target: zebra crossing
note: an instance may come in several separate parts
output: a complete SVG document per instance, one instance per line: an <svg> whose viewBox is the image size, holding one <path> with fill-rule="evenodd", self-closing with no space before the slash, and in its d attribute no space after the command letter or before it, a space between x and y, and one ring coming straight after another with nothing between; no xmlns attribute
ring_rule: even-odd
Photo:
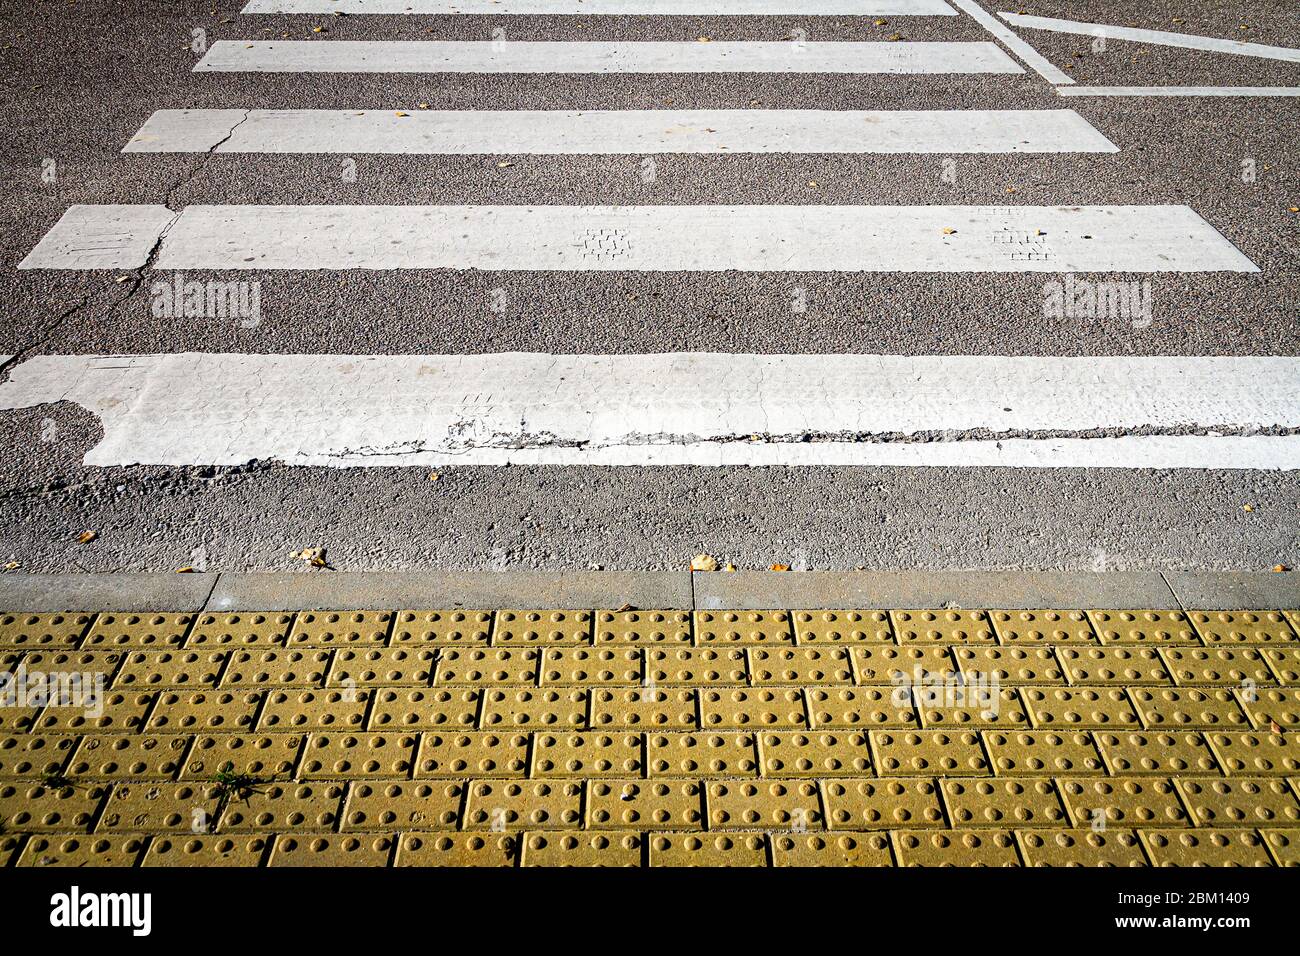
<svg viewBox="0 0 1300 956"><path fill-rule="evenodd" d="M1300 363L1291 358L1125 360L817 354L802 355L675 353L660 355L142 355L124 362L97 355L28 359L0 387L0 407L17 408L67 398L101 415L105 436L86 464L232 464L258 457L329 468L371 464L900 465L1300 469ZM577 205L147 204L71 205L18 265L25 270L229 271L476 270L490 272L875 273L1073 274L1256 273L1258 266L1190 206L1176 204L1106 205L1104 195L1082 205L766 205L735 204ZM126 157L146 153L467 155L964 154L1124 156L1104 131L1073 110L584 110L581 103L559 110L278 109L234 102L221 109L159 109L121 148ZM746 0L717 4L666 0L251 0L243 13L696 15L970 16L992 36L988 41L835 41L220 40L193 67L199 73L570 75L727 74L974 77L990 82L1032 71L1053 84L1071 81L973 0ZM314 415L311 403L322 393L349 397ZM989 380L1021 384L990 397L978 387Z"/></svg>

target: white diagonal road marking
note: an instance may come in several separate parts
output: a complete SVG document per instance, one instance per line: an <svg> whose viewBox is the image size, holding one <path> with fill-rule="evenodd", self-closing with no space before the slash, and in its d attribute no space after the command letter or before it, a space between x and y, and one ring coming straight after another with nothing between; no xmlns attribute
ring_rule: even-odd
<svg viewBox="0 0 1300 956"><path fill-rule="evenodd" d="M975 20L1032 69L1049 82L1055 84L1071 84L1075 81L1066 73L1051 63L1030 45L985 10L974 0L951 0L955 5Z"/></svg>
<svg viewBox="0 0 1300 956"><path fill-rule="evenodd" d="M1001 17L1015 27L1161 45L1212 52L1272 59L1300 63L1300 49L1162 31L1080 22L1054 18L1000 12Z"/></svg>

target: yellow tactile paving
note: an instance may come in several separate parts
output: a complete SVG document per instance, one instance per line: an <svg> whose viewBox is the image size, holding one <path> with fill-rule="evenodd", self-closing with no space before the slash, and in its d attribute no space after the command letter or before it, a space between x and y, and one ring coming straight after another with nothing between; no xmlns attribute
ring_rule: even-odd
<svg viewBox="0 0 1300 956"><path fill-rule="evenodd" d="M480 865L501 866L1298 865L1300 856L1300 638L1283 611L808 610L714 611L623 609L617 610L419 610L214 614L95 612L0 616L0 671L82 676L92 693L72 702L39 692L0 701L0 863L49 866Z"/></svg>

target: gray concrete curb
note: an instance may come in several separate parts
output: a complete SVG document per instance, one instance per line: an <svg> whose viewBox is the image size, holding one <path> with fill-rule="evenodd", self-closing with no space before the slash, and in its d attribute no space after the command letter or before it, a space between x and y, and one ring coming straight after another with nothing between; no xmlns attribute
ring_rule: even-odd
<svg viewBox="0 0 1300 956"><path fill-rule="evenodd" d="M13 612L96 611L221 611L337 609L386 610L463 607L489 610L506 608L611 609L627 604L637 608L694 609L982 608L1107 609L1144 608L1224 610L1300 608L1300 575L1294 573L1204 572L786 572L752 571L702 573L617 571L587 572L318 572L288 573L220 573L0 574L0 610Z"/></svg>

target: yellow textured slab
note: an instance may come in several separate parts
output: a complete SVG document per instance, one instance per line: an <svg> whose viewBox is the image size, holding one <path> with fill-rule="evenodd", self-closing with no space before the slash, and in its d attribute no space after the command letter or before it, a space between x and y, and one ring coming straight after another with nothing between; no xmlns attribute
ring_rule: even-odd
<svg viewBox="0 0 1300 956"><path fill-rule="evenodd" d="M1095 831L1088 829L1048 831L1019 831L1017 835L1027 866L1141 867L1149 865L1135 831L1113 828Z"/></svg>
<svg viewBox="0 0 1300 956"><path fill-rule="evenodd" d="M196 614L122 614L104 613L98 615L79 646L87 650L141 648L181 648Z"/></svg>
<svg viewBox="0 0 1300 956"><path fill-rule="evenodd" d="M1259 685L1267 685L1275 682L1274 674L1265 662L1264 654L1269 648L1216 646L1207 648L1187 647L1165 647L1161 653L1176 683L1181 686L1202 685L1242 686L1243 682L1249 680Z"/></svg>
<svg viewBox="0 0 1300 956"><path fill-rule="evenodd" d="M0 784L0 817L6 821L6 827L18 832L88 832L108 792L108 787L97 784L78 783L74 785L57 787L34 783L13 782Z"/></svg>
<svg viewBox="0 0 1300 956"><path fill-rule="evenodd" d="M486 611L454 610L404 610L397 613L389 642L389 646L454 645L486 645L490 637L493 613Z"/></svg>
<svg viewBox="0 0 1300 956"><path fill-rule="evenodd" d="M224 804L215 830L221 833L255 831L263 832L326 831L334 829L339 818L345 787L336 783L261 783L254 785L250 792L230 795Z"/></svg>
<svg viewBox="0 0 1300 956"><path fill-rule="evenodd" d="M1077 688L1048 687L1044 688L1022 688L1021 694L1034 726L1043 729L1093 729L1138 728L1140 723L1139 715L1125 689L1099 687Z"/></svg>
<svg viewBox="0 0 1300 956"><path fill-rule="evenodd" d="M418 753L415 763L415 778L476 777L482 776L503 777L521 777L526 775L528 763L529 736L515 732L466 732L449 731L427 731L421 734Z"/></svg>
<svg viewBox="0 0 1300 956"><path fill-rule="evenodd" d="M913 697L924 729L961 728L996 729L1029 728L1029 718L1018 688L1002 688L994 695L987 687L978 693L970 686L959 686L952 690L936 687L913 687Z"/></svg>
<svg viewBox="0 0 1300 956"><path fill-rule="evenodd" d="M42 777L62 769L78 744L78 738L66 736L42 736L6 734L0 737L0 779L28 779Z"/></svg>
<svg viewBox="0 0 1300 956"><path fill-rule="evenodd" d="M67 776L80 780L173 780L182 771L187 751L191 745L192 738L179 735L149 735L84 735L65 770Z"/></svg>
<svg viewBox="0 0 1300 956"><path fill-rule="evenodd" d="M1230 776L1273 775L1292 775L1300 772L1300 745L1295 734L1286 735L1269 733L1237 732L1228 733L1210 732L1206 737L1224 772Z"/></svg>
<svg viewBox="0 0 1300 956"><path fill-rule="evenodd" d="M36 835L28 842L16 864L21 867L131 867L139 865L149 838L138 834L119 834L87 836L49 835Z"/></svg>
<svg viewBox="0 0 1300 956"><path fill-rule="evenodd" d="M353 779L367 777L391 778L405 776L410 773L418 736L413 734L374 732L350 733L344 730L311 734L303 754L299 774L301 779Z"/></svg>
<svg viewBox="0 0 1300 956"><path fill-rule="evenodd" d="M1219 767L1202 734L1193 732L1130 732L1112 733L1102 732L1097 734L1097 741L1111 773L1117 776L1137 774L1178 775L1192 773L1218 773Z"/></svg>
<svg viewBox="0 0 1300 956"><path fill-rule="evenodd" d="M586 647L547 647L541 651L541 685L546 686L581 686L592 687L626 685L641 685L643 677L643 656L641 648L631 647L603 646L598 648Z"/></svg>
<svg viewBox="0 0 1300 956"><path fill-rule="evenodd" d="M540 646L558 644L592 644L593 614L586 610L571 611L504 610L497 613L491 640L494 646Z"/></svg>
<svg viewBox="0 0 1300 956"><path fill-rule="evenodd" d="M485 690L484 695L485 701L481 722L482 729L503 730L580 730L586 728L590 692L580 687L551 689L515 688L504 690Z"/></svg>
<svg viewBox="0 0 1300 956"><path fill-rule="evenodd" d="M110 732L137 733L145 728L145 719L159 692L105 691L94 707L82 706L56 706L52 703L43 709L39 718L34 723L35 733L105 733Z"/></svg>
<svg viewBox="0 0 1300 956"><path fill-rule="evenodd" d="M157 701L149 716L147 731L155 733L185 733L227 731L248 731L252 729L265 694L261 691L245 690L206 690L202 691L160 691L156 693Z"/></svg>
<svg viewBox="0 0 1300 956"><path fill-rule="evenodd" d="M304 732L314 730L359 731L365 728L367 712L374 692L371 688L357 687L340 690L293 689L269 691L257 721L257 729L264 732L277 731L289 731Z"/></svg>
<svg viewBox="0 0 1300 956"><path fill-rule="evenodd" d="M438 656L435 683L439 686L462 684L489 685L513 684L536 685L540 663L540 651L536 648L456 648L442 649Z"/></svg>
<svg viewBox="0 0 1300 956"><path fill-rule="evenodd" d="M289 647L305 648L310 647L342 647L361 648L386 646L394 615L386 611L353 612L331 611L306 611L297 614L287 642Z"/></svg>
<svg viewBox="0 0 1300 956"><path fill-rule="evenodd" d="M514 866L519 853L519 836L511 834L448 832L420 832L403 834L398 845L395 865L400 866L508 867Z"/></svg>
<svg viewBox="0 0 1300 956"><path fill-rule="evenodd" d="M996 643L996 637L988 613L981 610L896 610L889 613L899 645L924 644L961 644Z"/></svg>
<svg viewBox="0 0 1300 956"><path fill-rule="evenodd" d="M1106 610L1102 611L1089 611L1088 615L1103 644L1146 644L1151 645L1182 644L1200 644L1196 632L1188 618L1182 611L1166 610Z"/></svg>
<svg viewBox="0 0 1300 956"><path fill-rule="evenodd" d="M798 688L753 688L703 689L699 692L702 724L709 729L806 729L808 725L805 702L805 691Z"/></svg>
<svg viewBox="0 0 1300 956"><path fill-rule="evenodd" d="M634 611L618 612L602 611L595 614L594 641L596 645L611 644L689 646L693 643L690 611Z"/></svg>
<svg viewBox="0 0 1300 956"><path fill-rule="evenodd" d="M1261 832L1272 856L1277 865L1288 867L1300 867L1300 829L1266 829Z"/></svg>
<svg viewBox="0 0 1300 956"><path fill-rule="evenodd" d="M1075 779L1060 780L1059 786L1075 827L1090 828L1096 823L1104 826L1122 828L1147 826L1170 827L1184 827L1190 825L1189 816L1170 779L1130 777L1129 778Z"/></svg>
<svg viewBox="0 0 1300 956"><path fill-rule="evenodd" d="M836 830L912 829L945 826L943 807L936 782L928 778L885 778L881 779L843 781L829 779L822 784L830 827Z"/></svg>
<svg viewBox="0 0 1300 956"><path fill-rule="evenodd" d="M1231 690L1208 688L1132 688L1129 693L1140 713L1144 724L1151 729L1207 730L1222 729L1251 729L1251 722Z"/></svg>
<svg viewBox="0 0 1300 956"><path fill-rule="evenodd" d="M1045 644L1095 644L1099 640L1085 612L1068 610L994 610L989 616L1000 643L1007 646Z"/></svg>
<svg viewBox="0 0 1300 956"><path fill-rule="evenodd" d="M472 729L477 726L483 691L472 687L428 689L406 688L374 690L375 700L370 713L368 730L393 730Z"/></svg>
<svg viewBox="0 0 1300 956"><path fill-rule="evenodd" d="M689 688L658 688L652 684L636 688L599 688L591 692L591 726L595 729L610 731L661 730L690 730L699 727L697 711L697 691ZM724 693L710 691L706 693Z"/></svg>
<svg viewBox="0 0 1300 956"><path fill-rule="evenodd" d="M791 684L810 685L829 684L852 685L854 678L848 650L841 647L828 646L824 647L755 647L748 650L750 675L754 684Z"/></svg>
<svg viewBox="0 0 1300 956"><path fill-rule="evenodd" d="M863 642L886 643L896 643L887 611L832 610L828 611L795 611L793 617L797 643L801 645L848 644Z"/></svg>
<svg viewBox="0 0 1300 956"><path fill-rule="evenodd" d="M215 866L238 867L255 867L263 864L273 838L266 835L191 835L159 836L151 840L142 865L146 867L206 867Z"/></svg>
<svg viewBox="0 0 1300 956"><path fill-rule="evenodd" d="M442 659L436 649L419 646L404 646L399 648L341 648L332 652L332 664L328 669L327 684L332 687L368 685L429 687L433 682L435 669ZM441 655L459 660L458 655L480 653L474 650L456 648L443 651Z"/></svg>
<svg viewBox="0 0 1300 956"><path fill-rule="evenodd" d="M581 826L584 783L580 781L533 781L476 781L470 787L463 829L485 829L497 832L517 832L523 829L575 829Z"/></svg>
<svg viewBox="0 0 1300 956"><path fill-rule="evenodd" d="M873 731L870 735L879 773L883 776L922 775L988 775L990 770L979 735L970 731Z"/></svg>
<svg viewBox="0 0 1300 956"><path fill-rule="evenodd" d="M392 856L396 841L395 836L387 834L324 834L278 835L272 847L268 866L374 867L387 865Z"/></svg>
<svg viewBox="0 0 1300 956"><path fill-rule="evenodd" d="M1139 833L1155 866L1239 866L1265 867L1273 865L1263 838L1255 831L1217 832L1186 830L1159 831L1145 830Z"/></svg>
<svg viewBox="0 0 1300 956"><path fill-rule="evenodd" d="M896 689L875 687L841 688L819 688L805 690L805 696L813 727L820 729L873 728L888 729L919 728L918 716L910 695L894 693Z"/></svg>
<svg viewBox="0 0 1300 956"><path fill-rule="evenodd" d="M38 672L47 674L56 673L74 673L82 675L83 686L90 686L102 679L104 686L113 687L112 679L128 655L124 652L64 650L49 649L28 651L22 655L22 668L30 675ZM2 670L13 671L15 666L7 661Z"/></svg>
<svg viewBox="0 0 1300 956"><path fill-rule="evenodd" d="M185 645L192 650L284 646L293 621L292 613L256 613L200 614Z"/></svg>
<svg viewBox="0 0 1300 956"><path fill-rule="evenodd" d="M1092 731L1025 731L989 732L984 735L990 754L995 773L1000 776L1023 776L1037 774L1053 776L1086 774L1095 775L1104 773L1104 767Z"/></svg>
<svg viewBox="0 0 1300 956"><path fill-rule="evenodd" d="M739 780L735 781L711 781L706 786L709 830L746 829L809 831L825 829L818 784L810 780Z"/></svg>
<svg viewBox="0 0 1300 956"><path fill-rule="evenodd" d="M1263 650L1263 657L1278 682L1284 685L1295 685L1300 684L1300 647L1270 647Z"/></svg>
<svg viewBox="0 0 1300 956"><path fill-rule="evenodd" d="M94 615L70 612L50 614L0 614L0 649L54 649L71 650L76 648L91 624Z"/></svg>
<svg viewBox="0 0 1300 956"><path fill-rule="evenodd" d="M1074 685L1117 685L1121 686L1171 684L1172 679L1157 649L1152 647L1107 646L1095 648L1062 647L1057 649L1058 657L1065 669L1070 683Z"/></svg>
<svg viewBox="0 0 1300 956"><path fill-rule="evenodd" d="M1195 611L1188 615L1197 632L1207 645L1270 644L1296 644L1300 639L1285 615L1279 611Z"/></svg>
<svg viewBox="0 0 1300 956"><path fill-rule="evenodd" d="M896 686L903 681L918 682L928 676L939 676L955 674L958 670L949 646L920 646L898 647L885 645L873 646L856 645L851 650L858 683L864 685L883 685Z"/></svg>
<svg viewBox="0 0 1300 956"><path fill-rule="evenodd" d="M644 835L636 833L557 832L530 832L524 837L521 866L560 867L639 867L643 864Z"/></svg>
<svg viewBox="0 0 1300 956"><path fill-rule="evenodd" d="M203 650L148 650L127 652L112 684L114 689L198 689L215 688L230 657L231 651Z"/></svg>
<svg viewBox="0 0 1300 956"><path fill-rule="evenodd" d="M704 828L704 785L697 780L671 780L608 779L591 781L588 786L586 825L588 829L643 829L700 830Z"/></svg>
<svg viewBox="0 0 1300 956"><path fill-rule="evenodd" d="M697 645L701 647L716 645L737 644L792 644L794 639L790 616L785 610L757 610L753 611L696 611L694 617L694 626Z"/></svg>
<svg viewBox="0 0 1300 956"><path fill-rule="evenodd" d="M1285 688L1261 688L1248 694L1238 691L1237 695L1242 699L1242 705L1248 712L1256 728L1260 730L1271 730L1275 727L1283 732L1294 732L1300 725L1300 688L1289 687Z"/></svg>
<svg viewBox="0 0 1300 956"><path fill-rule="evenodd" d="M1046 777L1018 779L945 779L938 782L952 825L963 828L984 827L1058 827L1066 825L1066 814L1060 798L1058 784Z"/></svg>
<svg viewBox="0 0 1300 956"><path fill-rule="evenodd" d="M943 867L1015 867L1021 865L1014 837L1010 831L988 830L950 830L946 831L894 831L890 834L899 866Z"/></svg>
<svg viewBox="0 0 1300 956"><path fill-rule="evenodd" d="M119 783L114 786L96 826L96 833L123 832L148 833L211 832L216 822L219 793L215 784L182 783Z"/></svg>
<svg viewBox="0 0 1300 956"><path fill-rule="evenodd" d="M748 685L748 659L744 649L731 647L677 648L656 648L645 650L645 680L657 686L686 685L696 686L719 685Z"/></svg>
<svg viewBox="0 0 1300 956"><path fill-rule="evenodd" d="M1037 646L1014 646L1006 647L986 646L954 647L954 656L961 673L968 678L997 676L998 682L1007 686L1065 684L1065 674L1052 648Z"/></svg>
<svg viewBox="0 0 1300 956"><path fill-rule="evenodd" d="M804 833L771 834L773 865L788 867L842 866L847 867L885 867L894 865L888 833L838 833L826 834Z"/></svg>
<svg viewBox="0 0 1300 956"><path fill-rule="evenodd" d="M1199 827L1293 827L1300 826L1300 805L1286 780L1263 778L1180 778L1175 781Z"/></svg>
<svg viewBox="0 0 1300 956"><path fill-rule="evenodd" d="M649 837L649 860L651 866L666 867L761 867L767 864L766 838L763 834L731 834L654 834Z"/></svg>
<svg viewBox="0 0 1300 956"><path fill-rule="evenodd" d="M17 706L13 707L0 707L0 733L7 734L26 734L31 732L42 709L42 706ZM0 756L0 767L4 759Z"/></svg>
<svg viewBox="0 0 1300 956"><path fill-rule="evenodd" d="M621 776L640 776L643 769L643 737L638 733L614 732L559 733L541 732L534 737L533 775L539 777L562 776L576 777Z"/></svg>
<svg viewBox="0 0 1300 956"><path fill-rule="evenodd" d="M468 787L463 783L443 781L419 782L391 780L387 781L357 781L348 787L341 827L342 831L415 830L430 828L456 829ZM343 788L333 785L322 789L331 794L338 792L333 809L337 812ZM315 829L330 830L330 822L323 820Z"/></svg>
<svg viewBox="0 0 1300 956"><path fill-rule="evenodd" d="M181 780L211 780L214 775L229 765L232 772L264 781L277 777L289 777L297 768L307 736L300 734L253 735L228 733L224 734L203 734L194 738L180 776Z"/></svg>
<svg viewBox="0 0 1300 956"><path fill-rule="evenodd" d="M323 687L335 652L322 649L259 648L235 650L221 682L223 688L259 689L267 685L313 687ZM352 651L342 651L339 657L346 657Z"/></svg>
<svg viewBox="0 0 1300 956"><path fill-rule="evenodd" d="M868 775L873 771L868 734L863 731L836 731L823 730L806 732L764 732L757 735L761 772L765 777L798 776L802 777L855 776Z"/></svg>
<svg viewBox="0 0 1300 956"><path fill-rule="evenodd" d="M755 776L759 770L755 737L752 733L706 732L695 733L652 733L646 736L648 774L653 777L690 776Z"/></svg>

